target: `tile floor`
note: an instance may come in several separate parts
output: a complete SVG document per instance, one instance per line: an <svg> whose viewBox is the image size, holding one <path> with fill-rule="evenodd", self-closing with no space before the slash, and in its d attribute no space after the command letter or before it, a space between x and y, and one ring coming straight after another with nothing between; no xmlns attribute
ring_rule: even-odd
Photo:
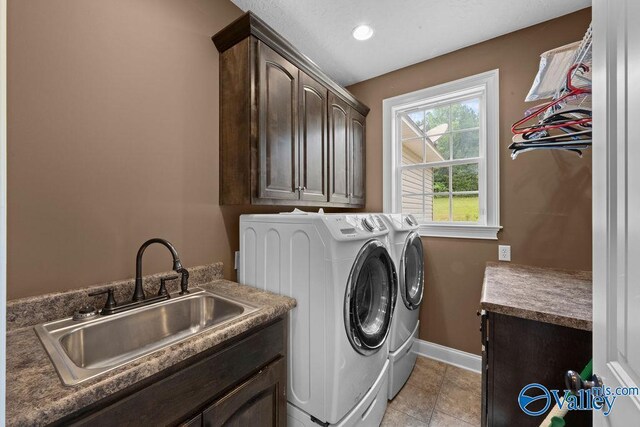
<svg viewBox="0 0 640 427"><path fill-rule="evenodd" d="M403 388L389 404L382 422L381 427L461 427L480 426L481 418L481 378L480 374L430 359L418 357L416 365L408 381Z"/></svg>

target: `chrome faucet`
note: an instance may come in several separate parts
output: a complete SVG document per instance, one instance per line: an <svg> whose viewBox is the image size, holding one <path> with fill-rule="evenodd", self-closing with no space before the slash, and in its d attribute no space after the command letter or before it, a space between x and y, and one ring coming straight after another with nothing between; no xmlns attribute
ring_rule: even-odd
<svg viewBox="0 0 640 427"><path fill-rule="evenodd" d="M142 270L142 258L146 248L152 244L157 243L164 245L171 253L173 260L173 270L177 273L181 274L181 290L180 295L188 294L188 283L189 273L182 265L176 250L172 244L164 239L158 238L154 238L147 241L139 248L136 259L136 268L135 287L131 302L136 302L145 300L145 296L143 287Z"/></svg>

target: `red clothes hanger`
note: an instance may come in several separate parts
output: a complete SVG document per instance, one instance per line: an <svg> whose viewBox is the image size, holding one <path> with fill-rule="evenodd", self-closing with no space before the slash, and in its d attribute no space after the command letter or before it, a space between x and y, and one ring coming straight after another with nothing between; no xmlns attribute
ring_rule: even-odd
<svg viewBox="0 0 640 427"><path fill-rule="evenodd" d="M570 97L591 92L591 88L581 88L573 86L572 81L572 77L577 67L585 72L589 70L588 66L584 64L575 64L567 71L566 88L568 92L559 98L538 108L534 111L512 125L511 130L513 134L521 134L536 131L561 128L563 127L588 123L592 121L591 117L562 122L557 124L549 123L549 124L520 127L522 125L532 119L540 115L550 108L560 103Z"/></svg>

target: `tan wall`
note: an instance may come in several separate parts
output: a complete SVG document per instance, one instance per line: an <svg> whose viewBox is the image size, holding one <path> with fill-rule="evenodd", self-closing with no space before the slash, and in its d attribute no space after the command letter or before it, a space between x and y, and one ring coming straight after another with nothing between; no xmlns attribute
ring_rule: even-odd
<svg viewBox="0 0 640 427"><path fill-rule="evenodd" d="M382 171L382 101L387 98L498 68L500 72L500 143L501 225L505 228L499 235L499 241L424 238L426 265L426 291L421 313L420 338L472 353L480 352L479 322L476 316L480 297L484 266L487 261L497 260L497 243L512 245L512 262L532 265L591 270L591 154L587 153L582 160L571 153L538 152L523 154L516 161L511 160L507 148L511 140L510 127L530 105L523 102L537 70L540 52L581 39L590 22L590 8L494 39L351 86L349 90L372 109L367 119L367 211L382 210L382 175L371 171Z"/></svg>
<svg viewBox="0 0 640 427"><path fill-rule="evenodd" d="M9 139L8 186L8 297L17 298L133 276L135 251L146 238L162 236L175 243L186 266L221 260L225 263L225 276L232 278L232 253L238 246L239 213L274 211L278 209L218 207L218 54L209 37L242 13L227 0L136 0L87 1L11 0L9 4L8 54ZM382 209L382 177L372 171L381 170L381 105L382 99L495 68L501 72L501 215L504 228L499 241L512 245L514 262L584 269L591 268L590 153L581 160L569 154L532 153L511 161L508 156L509 126L526 108L522 100L535 73L540 52L580 38L588 25L590 10L584 11L465 49L352 86L351 90L373 109L367 119L367 209L375 212ZM426 238L427 288L422 314L421 338L471 352L478 352L477 310L484 262L497 259L497 242ZM145 274L170 268L169 258L161 248L150 248L145 260Z"/></svg>
<svg viewBox="0 0 640 427"><path fill-rule="evenodd" d="M8 298L14 298L76 287L133 276L136 250L145 239L157 236L166 238L176 245L185 265L196 265L222 260L229 275L233 241L237 247L238 209L218 207L218 52L209 37L242 14L229 0L119 0L97 1L73 0L9 0L8 5L8 127ZM145 259L145 274L170 269L170 257L163 248L150 248Z"/></svg>

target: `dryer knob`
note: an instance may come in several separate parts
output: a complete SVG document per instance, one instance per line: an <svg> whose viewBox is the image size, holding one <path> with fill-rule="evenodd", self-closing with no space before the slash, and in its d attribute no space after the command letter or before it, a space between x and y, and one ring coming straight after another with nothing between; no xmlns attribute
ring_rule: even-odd
<svg viewBox="0 0 640 427"><path fill-rule="evenodd" d="M374 223L371 219L370 217L367 217L363 219L362 224L364 229L368 231L373 232L376 228Z"/></svg>
<svg viewBox="0 0 640 427"><path fill-rule="evenodd" d="M409 226L414 226L418 225L418 223L414 216L410 214L405 217L405 220Z"/></svg>

